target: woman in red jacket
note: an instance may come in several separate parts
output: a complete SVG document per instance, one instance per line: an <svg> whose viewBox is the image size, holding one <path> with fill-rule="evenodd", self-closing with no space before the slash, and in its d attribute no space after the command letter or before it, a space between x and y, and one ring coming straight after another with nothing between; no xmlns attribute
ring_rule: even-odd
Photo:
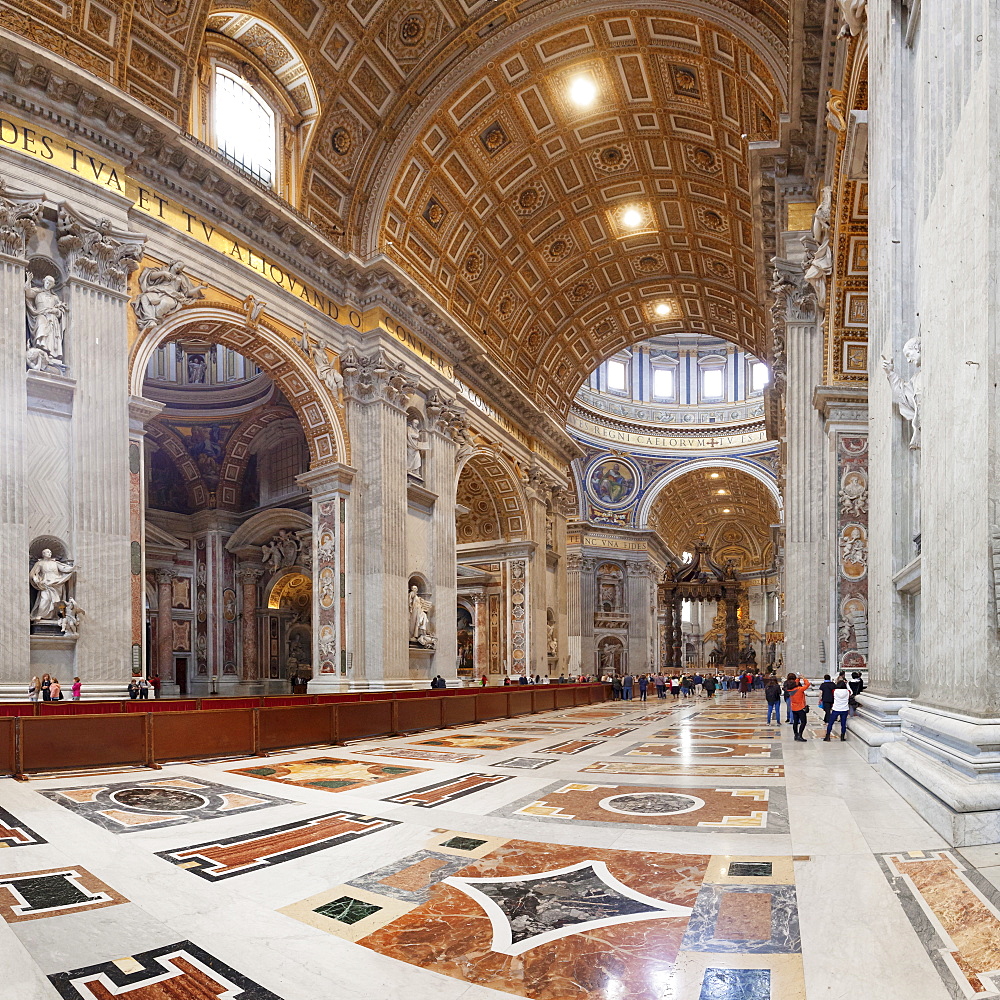
<svg viewBox="0 0 1000 1000"><path fill-rule="evenodd" d="M795 680L795 685L790 688L786 682L786 692L790 697L790 706L792 711L794 740L805 743L806 739L803 735L806 726L808 709L806 702L806 691L810 686L809 680L800 675Z"/></svg>

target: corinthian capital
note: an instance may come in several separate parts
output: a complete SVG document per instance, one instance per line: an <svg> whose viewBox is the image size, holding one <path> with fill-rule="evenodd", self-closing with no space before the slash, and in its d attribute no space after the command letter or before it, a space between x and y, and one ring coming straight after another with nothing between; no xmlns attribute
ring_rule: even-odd
<svg viewBox="0 0 1000 1000"><path fill-rule="evenodd" d="M346 349L340 356L340 370L343 376L345 393L350 398L362 403L384 401L404 411L409 397L415 391L416 385L413 376L402 362L396 361L380 347L368 355L361 356L352 348Z"/></svg>
<svg viewBox="0 0 1000 1000"><path fill-rule="evenodd" d="M36 230L41 212L44 195L15 192L8 189L6 180L0 176L0 251L11 256L22 258L25 256L26 246Z"/></svg>
<svg viewBox="0 0 1000 1000"><path fill-rule="evenodd" d="M91 220L78 213L64 202L59 205L58 220L58 247L67 259L71 274L114 291L123 292L127 289L129 275L138 268L146 238L141 234L115 229L108 219Z"/></svg>

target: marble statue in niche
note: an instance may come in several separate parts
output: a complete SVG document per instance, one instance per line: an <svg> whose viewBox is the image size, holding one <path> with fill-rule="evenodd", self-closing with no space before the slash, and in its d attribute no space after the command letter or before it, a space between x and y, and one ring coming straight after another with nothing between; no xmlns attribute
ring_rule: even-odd
<svg viewBox="0 0 1000 1000"><path fill-rule="evenodd" d="M920 409L922 392L921 352L920 337L910 338L903 346L902 352L907 361L914 365L915 373L909 380L897 374L892 358L883 354L882 365L892 390L893 399L901 415L911 423L910 449L916 450L920 448Z"/></svg>
<svg viewBox="0 0 1000 1000"><path fill-rule="evenodd" d="M51 549L42 549L40 557L31 568L29 575L29 583L38 593L30 613L31 622L57 622L60 616L59 611L60 605L67 603L67 585L76 573L77 569L74 562L54 558Z"/></svg>
<svg viewBox="0 0 1000 1000"><path fill-rule="evenodd" d="M436 647L436 637L429 632L429 613L432 606L425 598L420 595L417 584L412 584L409 591L408 602L409 645L432 649Z"/></svg>
<svg viewBox="0 0 1000 1000"><path fill-rule="evenodd" d="M263 563L271 572L275 572L279 569L297 564L301 543L298 532L287 529L280 529L277 533L261 547Z"/></svg>
<svg viewBox="0 0 1000 1000"><path fill-rule="evenodd" d="M166 266L144 269L139 277L140 292L133 303L133 308L140 331L145 332L156 326L171 314L185 305L203 297L202 288L207 286L194 283L183 274L184 264L180 261L174 261Z"/></svg>
<svg viewBox="0 0 1000 1000"><path fill-rule="evenodd" d="M421 422L418 417L414 416L408 420L406 434L407 456L407 474L414 479L423 480L424 453L428 450L428 442L423 438Z"/></svg>
<svg viewBox="0 0 1000 1000"><path fill-rule="evenodd" d="M827 294L827 282L833 268L833 254L831 240L832 187L826 185L822 191L821 201L814 214L810 246L814 247L803 277L813 288L819 308L825 311Z"/></svg>
<svg viewBox="0 0 1000 1000"><path fill-rule="evenodd" d="M207 364L203 355L199 354L188 355L187 364L187 380L189 384L204 384L206 381Z"/></svg>
<svg viewBox="0 0 1000 1000"><path fill-rule="evenodd" d="M85 612L76 601L73 597L69 597L66 601L61 615L58 619L58 624L62 630L63 634L70 636L78 636L79 632L79 627L84 616Z"/></svg>
<svg viewBox="0 0 1000 1000"><path fill-rule="evenodd" d="M28 346L26 350L26 361L31 370L43 370L50 368L61 370L63 366L65 325L68 308L54 289L55 278L47 274L42 280L41 287L35 287L30 276L26 279L24 288L28 334Z"/></svg>

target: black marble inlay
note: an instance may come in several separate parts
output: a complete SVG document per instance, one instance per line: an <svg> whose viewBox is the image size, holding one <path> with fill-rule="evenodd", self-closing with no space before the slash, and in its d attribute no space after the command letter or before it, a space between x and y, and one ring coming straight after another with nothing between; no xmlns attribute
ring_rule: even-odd
<svg viewBox="0 0 1000 1000"><path fill-rule="evenodd" d="M381 910L383 908L348 896L344 896L315 908L315 912L349 925L353 924Z"/></svg>
<svg viewBox="0 0 1000 1000"><path fill-rule="evenodd" d="M773 868L773 864L769 862L732 862L729 867L728 874L731 877L768 877L772 876Z"/></svg>
<svg viewBox="0 0 1000 1000"><path fill-rule="evenodd" d="M690 796L679 794L652 792L654 793L638 793L615 796L607 801L608 806L623 813L636 814L659 815L687 811L698 805L697 800Z"/></svg>
<svg viewBox="0 0 1000 1000"><path fill-rule="evenodd" d="M455 836L440 845L440 846L453 849L471 851L485 844L488 841L458 836Z"/></svg>
<svg viewBox="0 0 1000 1000"><path fill-rule="evenodd" d="M83 891L64 874L49 874L4 880L3 884L10 885L28 904L20 908L20 913L26 913L81 905L92 902L98 902L108 897L90 896Z"/></svg>
<svg viewBox="0 0 1000 1000"><path fill-rule="evenodd" d="M623 895L604 882L593 869L588 868L521 882L477 882L475 888L492 899L505 914L510 924L513 944L566 926L619 916L658 912L657 908Z"/></svg>
<svg viewBox="0 0 1000 1000"><path fill-rule="evenodd" d="M206 798L192 792L160 787L133 787L114 792L111 797L114 801L131 808L142 808L157 811L182 812L203 807L208 803Z"/></svg>

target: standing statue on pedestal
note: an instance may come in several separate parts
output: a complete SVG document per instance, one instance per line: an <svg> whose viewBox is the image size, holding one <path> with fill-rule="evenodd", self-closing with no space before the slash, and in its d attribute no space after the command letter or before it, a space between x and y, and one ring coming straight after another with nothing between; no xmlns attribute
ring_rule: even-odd
<svg viewBox="0 0 1000 1000"><path fill-rule="evenodd" d="M43 370L48 367L61 368L64 354L64 340L65 324L68 308L54 290L55 280L50 274L43 278L41 288L35 287L29 275L24 286L25 291L28 337L26 356L28 367L34 370Z"/></svg>
<svg viewBox="0 0 1000 1000"><path fill-rule="evenodd" d="M407 474L418 480L423 480L423 468L424 454L428 449L428 445L422 436L421 421L416 417L412 417L408 422L406 433L407 453Z"/></svg>
<svg viewBox="0 0 1000 1000"><path fill-rule="evenodd" d="M174 261L165 267L147 268L139 275L140 293L133 303L133 308L140 331L145 332L184 305L203 297L201 289L206 286L192 283L183 273L184 264L180 261Z"/></svg>
<svg viewBox="0 0 1000 1000"><path fill-rule="evenodd" d="M408 601L409 644L431 649L436 645L436 637L429 633L429 616L430 604L420 596L418 588L416 584L410 586Z"/></svg>
<svg viewBox="0 0 1000 1000"><path fill-rule="evenodd" d="M882 355L882 365L891 386L893 398L902 416L910 421L912 430L909 448L915 450L920 448L920 409L922 393L921 354L920 340L918 336L906 342L902 349L903 356L914 365L916 370L912 378L906 379L896 373L893 360L886 355Z"/></svg>
<svg viewBox="0 0 1000 1000"><path fill-rule="evenodd" d="M42 549L40 557L31 568L29 575L29 583L38 593L30 614L31 622L56 622L59 618L59 605L66 603L66 591L68 582L76 573L76 565L71 561L58 560L54 558L50 549Z"/></svg>

